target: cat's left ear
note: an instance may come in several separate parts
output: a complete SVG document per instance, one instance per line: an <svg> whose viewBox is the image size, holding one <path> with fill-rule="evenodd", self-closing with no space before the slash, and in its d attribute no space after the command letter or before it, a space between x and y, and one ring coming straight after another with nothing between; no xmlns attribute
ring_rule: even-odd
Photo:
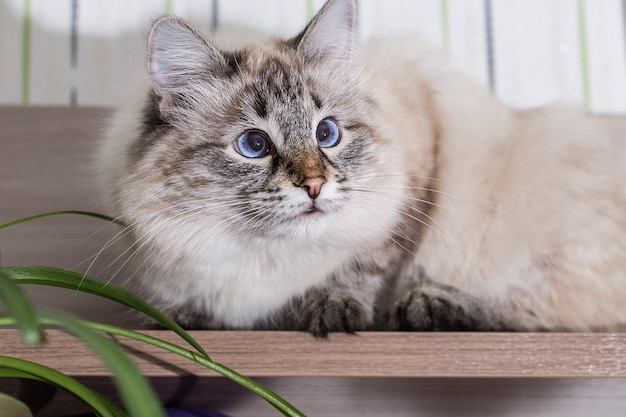
<svg viewBox="0 0 626 417"><path fill-rule="evenodd" d="M336 63L347 62L350 58L354 34L355 5L353 0L329 0L317 14L301 34L295 39L298 51L307 61Z"/></svg>

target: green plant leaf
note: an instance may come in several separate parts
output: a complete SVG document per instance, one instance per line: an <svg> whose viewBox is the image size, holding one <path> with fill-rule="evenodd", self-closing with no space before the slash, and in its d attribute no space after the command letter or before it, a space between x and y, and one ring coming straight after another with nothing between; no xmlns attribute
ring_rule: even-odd
<svg viewBox="0 0 626 417"><path fill-rule="evenodd" d="M18 219L2 224L0 224L0 230L8 227L29 221L51 216L63 215L72 214L85 216L97 218L103 220L124 226L122 222L112 217L102 214L93 212L73 210L67 210L63 211L56 211L44 213L39 214Z"/></svg>
<svg viewBox="0 0 626 417"><path fill-rule="evenodd" d="M32 417L32 414L27 406L20 401L13 397L7 395L0 392L0 417Z"/></svg>
<svg viewBox="0 0 626 417"><path fill-rule="evenodd" d="M275 393L262 385L212 360L200 344L176 323L160 311L123 288L96 278L57 268L37 266L0 267L0 301L13 300L8 308L12 317L0 318L0 326L17 323L27 343L42 343L42 334L38 322L59 325L75 335L99 355L112 372L117 388L132 416L165 416L148 382L134 363L116 343L92 331L97 330L130 338L159 347L192 360L240 384L265 399L285 416L305 416L301 412ZM197 350L200 354L163 340L127 329L100 323L82 321L61 313L41 310L36 315L22 291L13 283L44 285L77 290L107 298L142 312L176 333ZM68 390L92 408L101 417L127 417L126 413L110 400L86 387L74 379L55 370L35 363L0 355L0 377L30 378L54 384ZM1 229L25 222L45 217L66 214L76 214L94 217L124 226L123 222L108 216L91 212L71 210L50 212L18 219L0 225ZM38 338L33 335L33 324L37 330Z"/></svg>
<svg viewBox="0 0 626 417"><path fill-rule="evenodd" d="M4 377L9 378L30 379L54 385L62 389L65 389L65 387L57 384L54 382L37 375L32 374L20 370L7 368L0 368L0 378ZM116 404L96 391L93 391L75 379L64 374L61 374L75 381L76 386L81 387L85 390L92 391L93 395L98 397L102 403L106 405L113 414L117 417L128 417L128 414ZM67 390L68 392L76 397L88 406L90 404L85 403L80 397L74 394L71 390Z"/></svg>
<svg viewBox="0 0 626 417"><path fill-rule="evenodd" d="M39 310L39 317L46 319L68 331L78 338L98 355L111 371L118 391L130 415L137 416L165 417L165 413L149 383L136 365L117 343L103 336L84 325L81 321L63 313L47 310Z"/></svg>
<svg viewBox="0 0 626 417"><path fill-rule="evenodd" d="M30 284L45 285L76 290L104 297L140 311L154 319L162 325L176 333L180 336L199 352L210 360L209 356L199 343L181 327L171 319L157 309L122 287L96 278L59 268L36 266L21 266L17 267L6 267L0 268L0 272L4 273L20 284Z"/></svg>
<svg viewBox="0 0 626 417"><path fill-rule="evenodd" d="M194 352L164 340L132 330L102 323L87 321L82 321L83 324L95 330L98 330L110 334L121 336L152 345L179 355L195 362L224 376L239 384L258 395L267 401L285 416L302 417L305 415L280 396L261 384L215 361L209 359Z"/></svg>
<svg viewBox="0 0 626 417"><path fill-rule="evenodd" d="M15 318L15 321L24 342L29 345L37 345L41 343L43 339L43 335L35 314L35 310L22 289L13 281L9 275L0 270L0 299L6 307L9 314Z"/></svg>
<svg viewBox="0 0 626 417"><path fill-rule="evenodd" d="M126 415L119 413L120 409L111 409L109 404L101 398L104 398L73 378L53 369L43 365L21 359L3 356L0 356L0 366L6 369L0 369L0 376L5 377L16 377L23 378L25 377L50 383L66 390L76 397L82 402L92 409L99 417L121 417Z"/></svg>
<svg viewBox="0 0 626 417"><path fill-rule="evenodd" d="M110 334L124 337L148 344L173 353L193 361L226 377L241 385L247 389L255 393L267 401L285 416L301 417L305 415L280 396L261 384L217 362L211 360L195 352L172 343L140 332L111 325L102 323L81 320L82 324L92 329ZM6 318L0 318L0 326L5 326L14 324L14 320L10 317ZM53 325L59 324L51 320L47 320L43 319L42 324Z"/></svg>

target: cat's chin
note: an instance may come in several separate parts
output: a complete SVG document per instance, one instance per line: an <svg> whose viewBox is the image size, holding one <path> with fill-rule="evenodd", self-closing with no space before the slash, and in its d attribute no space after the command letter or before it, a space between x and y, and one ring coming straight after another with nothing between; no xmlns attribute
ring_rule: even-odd
<svg viewBox="0 0 626 417"><path fill-rule="evenodd" d="M309 216L322 215L323 213L323 211L319 209L319 208L315 206L311 206L302 213L303 216Z"/></svg>
<svg viewBox="0 0 626 417"><path fill-rule="evenodd" d="M327 217L336 211L336 207L328 207L317 204L313 204L308 207L303 209L294 217L295 222L304 220L307 221L314 221L321 220Z"/></svg>
<svg viewBox="0 0 626 417"><path fill-rule="evenodd" d="M313 203L306 206L302 206L295 210L294 211L291 220L297 222L303 220L308 220L319 219L329 214L333 211L331 208L323 207L319 204Z"/></svg>
<svg viewBox="0 0 626 417"><path fill-rule="evenodd" d="M279 229L279 234L283 237L288 237L302 239L315 239L328 233L327 227L331 225L332 210L327 210L323 208L313 205L307 208L304 208L293 213L287 221L283 220L282 225Z"/></svg>
<svg viewBox="0 0 626 417"><path fill-rule="evenodd" d="M320 221L328 215L327 213L320 209L316 207L312 207L305 210L296 215L295 217L291 220L297 224L303 224L301 223L307 224L311 222L316 222Z"/></svg>

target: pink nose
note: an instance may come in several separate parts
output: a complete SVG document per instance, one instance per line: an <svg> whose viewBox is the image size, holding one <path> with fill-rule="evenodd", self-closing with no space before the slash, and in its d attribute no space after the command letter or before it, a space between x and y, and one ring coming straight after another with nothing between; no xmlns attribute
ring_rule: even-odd
<svg viewBox="0 0 626 417"><path fill-rule="evenodd" d="M305 189L311 199L316 199L319 195L321 191L322 185L326 182L326 178L322 176L316 177L308 177L303 180L299 185L301 187Z"/></svg>

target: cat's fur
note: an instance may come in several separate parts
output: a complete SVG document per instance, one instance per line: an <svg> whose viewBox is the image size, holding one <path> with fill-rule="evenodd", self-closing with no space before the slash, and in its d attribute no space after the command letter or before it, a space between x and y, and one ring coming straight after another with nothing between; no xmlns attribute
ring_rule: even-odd
<svg viewBox="0 0 626 417"><path fill-rule="evenodd" d="M136 107L118 112L101 151L103 177L116 213L127 225L132 244L126 255L133 258L137 274L133 278L155 304L189 327L304 329L320 336L330 331L355 331L374 327L414 330L449 330L616 329L626 321L626 202L623 177L618 178L610 140L596 123L586 120L580 111L556 108L517 111L500 104L488 92L451 70L442 57L411 40L373 41L354 48L352 37L354 6L351 0L330 0L301 34L292 39L253 43L237 50L222 50L175 17L158 20L150 34L148 66L152 87ZM274 145L265 157L253 159L242 156L233 144L247 130L265 131ZM335 147L321 148L316 142L316 127L324 118L333 118L343 133ZM313 200L307 178L323 178L319 196Z"/></svg>

